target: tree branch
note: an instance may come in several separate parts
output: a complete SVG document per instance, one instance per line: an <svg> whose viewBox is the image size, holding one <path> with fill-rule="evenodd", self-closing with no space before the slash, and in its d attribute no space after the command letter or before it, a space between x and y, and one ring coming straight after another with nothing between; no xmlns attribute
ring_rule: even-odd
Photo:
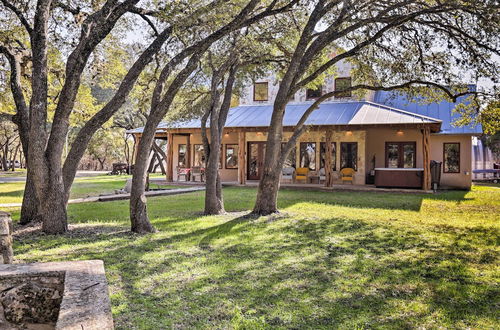
<svg viewBox="0 0 500 330"><path fill-rule="evenodd" d="M30 36L33 31L33 29L21 11L14 5L8 1L6 0L0 0L4 6L13 12L18 18L20 22L25 28Z"/></svg>

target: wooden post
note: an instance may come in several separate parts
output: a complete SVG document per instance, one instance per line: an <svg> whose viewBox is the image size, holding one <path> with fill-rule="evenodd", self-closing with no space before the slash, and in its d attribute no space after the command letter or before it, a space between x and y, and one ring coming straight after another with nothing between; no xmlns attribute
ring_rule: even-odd
<svg viewBox="0 0 500 330"><path fill-rule="evenodd" d="M167 137L167 157L166 161L167 165L166 172L166 181L168 182L172 182L173 180L173 157L174 153L173 146L173 138L174 134L168 132Z"/></svg>
<svg viewBox="0 0 500 330"><path fill-rule="evenodd" d="M190 141L191 134L189 133L188 133L186 141L186 152L187 156L186 161L186 166L187 168L191 168L191 157L190 149L191 151L190 144L191 146Z"/></svg>
<svg viewBox="0 0 500 330"><path fill-rule="evenodd" d="M326 151L325 158L325 186L330 188L333 184L333 180L332 159L332 137L333 133L332 129L327 129L325 133L326 135L325 144L325 153Z"/></svg>
<svg viewBox="0 0 500 330"><path fill-rule="evenodd" d="M430 128L428 127L424 127L422 131L423 141L422 139L423 151L423 170L424 168L422 187L423 190L430 190L431 188L430 164Z"/></svg>
<svg viewBox="0 0 500 330"><path fill-rule="evenodd" d="M238 134L238 183L242 185L246 184L246 174L245 167L246 169L245 152L245 148L246 140L245 131L239 131Z"/></svg>

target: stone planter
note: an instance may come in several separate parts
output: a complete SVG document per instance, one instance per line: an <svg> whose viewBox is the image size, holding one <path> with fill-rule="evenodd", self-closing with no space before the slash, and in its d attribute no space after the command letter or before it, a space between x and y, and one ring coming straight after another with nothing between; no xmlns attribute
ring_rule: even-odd
<svg viewBox="0 0 500 330"><path fill-rule="evenodd" d="M0 264L11 264L13 261L12 236L13 230L13 226L11 218L9 213L4 212L0 211Z"/></svg>
<svg viewBox="0 0 500 330"><path fill-rule="evenodd" d="M103 262L98 260L82 261L0 265L0 329L45 329L84 330L97 329L101 330L113 329L113 322Z"/></svg>

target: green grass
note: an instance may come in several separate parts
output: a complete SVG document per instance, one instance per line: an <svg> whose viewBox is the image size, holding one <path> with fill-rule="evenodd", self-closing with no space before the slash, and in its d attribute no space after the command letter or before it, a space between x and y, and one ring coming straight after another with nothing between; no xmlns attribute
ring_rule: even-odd
<svg viewBox="0 0 500 330"><path fill-rule="evenodd" d="M252 329L273 328L349 328L499 328L499 268L498 257L500 201L500 189L492 187L476 187L470 192L453 191L434 195L419 195L351 192L307 192L284 190L280 192L281 215L256 218L246 216L255 199L255 188L224 188L227 216L202 216L203 192L149 199L148 208L153 223L160 231L155 234L139 236L128 232L128 205L126 201L69 205L69 212L72 229L67 235L57 237L33 233L19 233L15 238L15 253L18 262L104 259L108 279L116 329L215 328Z"/></svg>
<svg viewBox="0 0 500 330"><path fill-rule="evenodd" d="M128 178L132 176L122 175L119 176L103 175L98 176L82 177L76 178L71 190L70 199L82 198L109 194L113 194L115 190L123 189ZM0 204L5 203L21 203L25 184L25 182L7 182L5 183L0 183ZM161 186L162 189L179 188L174 186ZM152 184L150 188L157 188L157 184ZM154 174L150 177L159 177L162 175Z"/></svg>

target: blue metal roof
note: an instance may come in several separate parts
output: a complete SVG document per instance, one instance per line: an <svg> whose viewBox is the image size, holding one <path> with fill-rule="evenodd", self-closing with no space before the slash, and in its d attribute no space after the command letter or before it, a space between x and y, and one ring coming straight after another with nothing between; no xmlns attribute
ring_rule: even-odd
<svg viewBox="0 0 500 330"><path fill-rule="evenodd" d="M348 102L327 102L320 104L318 108L311 113L306 122L306 125L362 125L385 124L406 124L429 123L441 123L437 119L405 111L387 106L366 101ZM273 109L273 105L245 105L232 108L229 111L225 127L231 128L242 127L269 127ZM290 104L287 105L283 122L284 126L295 126L298 122L303 114L309 107L313 103ZM157 129L180 128L201 128L200 119L196 119L184 122L168 123L161 123ZM142 128L131 130L127 133L142 133Z"/></svg>
<svg viewBox="0 0 500 330"><path fill-rule="evenodd" d="M374 98L374 102L387 105L413 113L438 119L442 121L441 131L439 134L482 134L482 127L479 125L472 125L460 127L453 126L452 123L459 118L459 114L452 111L459 104L465 102L466 96L458 98L456 103L444 101L437 103L423 104L410 101L406 96L395 92L377 91ZM475 85L468 86L471 90L475 90Z"/></svg>

